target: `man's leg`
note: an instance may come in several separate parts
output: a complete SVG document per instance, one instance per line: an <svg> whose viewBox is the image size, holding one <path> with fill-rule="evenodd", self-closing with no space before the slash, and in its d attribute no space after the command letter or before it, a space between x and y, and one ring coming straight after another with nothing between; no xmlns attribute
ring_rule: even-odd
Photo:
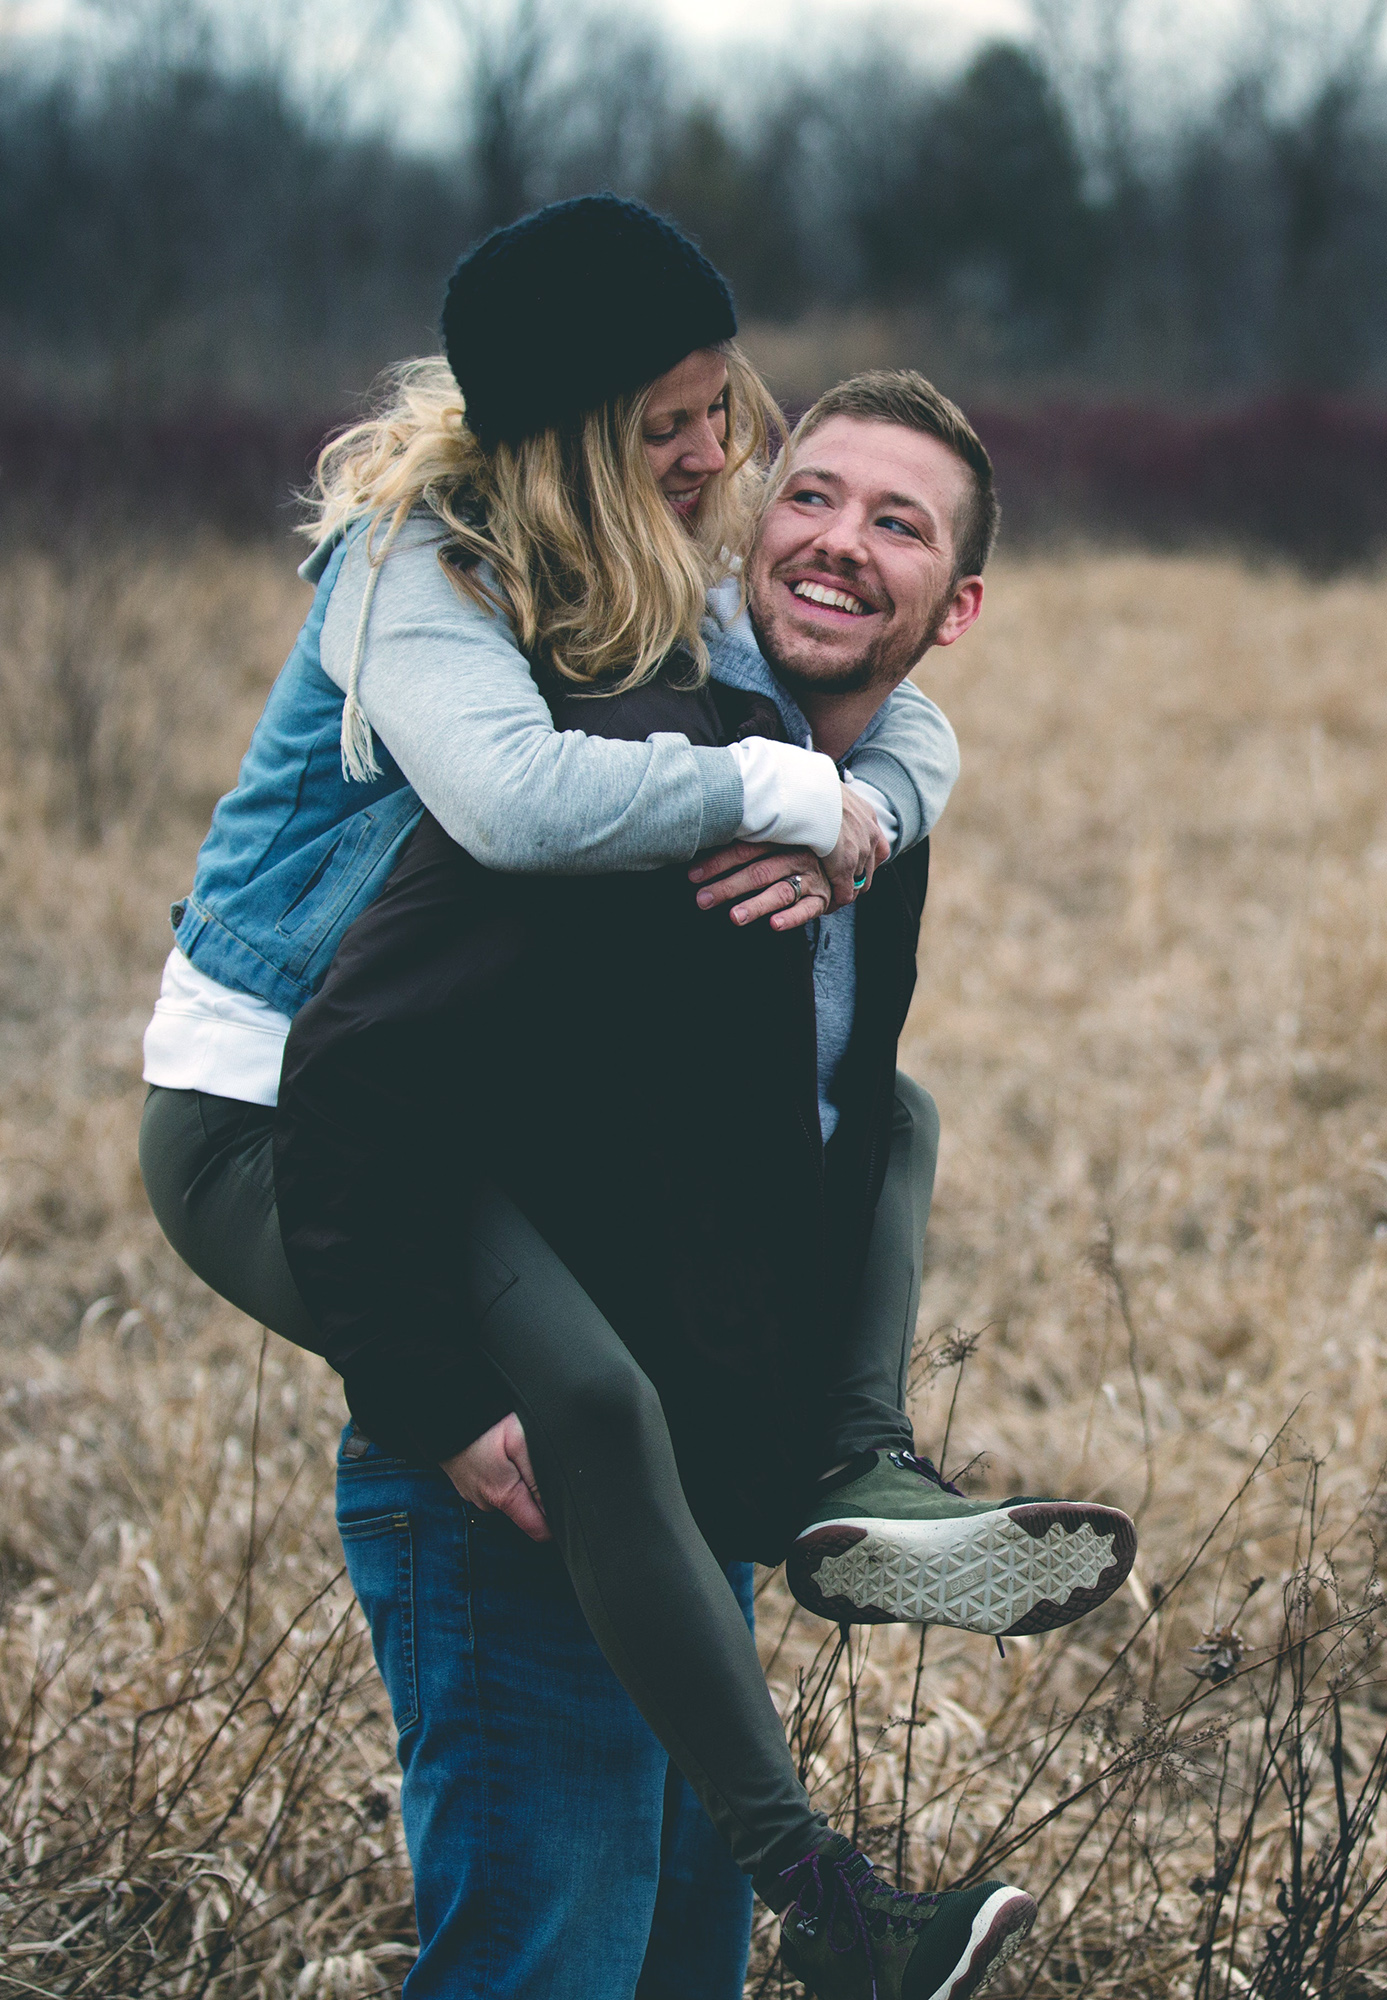
<svg viewBox="0 0 1387 2000"><path fill-rule="evenodd" d="M671 1763L666 1784L659 1887L649 1944L637 1991L637 2000L741 2000L750 1942L753 1898L750 1881L737 1867L686 1780ZM749 1563L730 1564L726 1573L750 1626L754 1630L754 1570Z"/></svg>
<svg viewBox="0 0 1387 2000"><path fill-rule="evenodd" d="M913 1432L905 1407L910 1357L919 1305L924 1237L929 1219L938 1150L939 1118L933 1099L915 1080L897 1071L890 1148L856 1309L831 1388L826 1468L869 1448L913 1450Z"/></svg>
<svg viewBox="0 0 1387 2000"><path fill-rule="evenodd" d="M399 1733L404 1825L414 1876L421 1952L405 1983L406 2000L532 2000L539 1995L582 1995L584 2000L633 2000L656 1904L667 1759L600 1654L554 1547L532 1544L502 1516L468 1509L442 1474L386 1457L373 1446L360 1457L338 1457L338 1519L352 1581L365 1611Z"/></svg>

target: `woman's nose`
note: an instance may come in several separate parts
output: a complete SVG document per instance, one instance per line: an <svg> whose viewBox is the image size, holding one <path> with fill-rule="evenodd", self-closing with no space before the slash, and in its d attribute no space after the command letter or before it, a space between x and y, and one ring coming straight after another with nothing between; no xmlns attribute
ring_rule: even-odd
<svg viewBox="0 0 1387 2000"><path fill-rule="evenodd" d="M710 475L722 471L726 461L725 449L710 421L704 419L690 440L689 447L681 457L680 466L682 470Z"/></svg>

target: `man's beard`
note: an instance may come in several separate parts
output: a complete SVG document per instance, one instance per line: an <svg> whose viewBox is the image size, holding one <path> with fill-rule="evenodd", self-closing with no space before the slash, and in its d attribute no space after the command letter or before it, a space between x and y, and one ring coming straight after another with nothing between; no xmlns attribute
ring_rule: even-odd
<svg viewBox="0 0 1387 2000"><path fill-rule="evenodd" d="M779 681L796 697L828 694L845 695L858 693L878 684L883 687L883 697L902 680L934 642L953 596L950 588L931 608L926 628L903 667L897 670L894 646L888 651L889 634L881 634L861 655L831 671L802 671L783 658L756 618L754 603L747 607L759 648Z"/></svg>

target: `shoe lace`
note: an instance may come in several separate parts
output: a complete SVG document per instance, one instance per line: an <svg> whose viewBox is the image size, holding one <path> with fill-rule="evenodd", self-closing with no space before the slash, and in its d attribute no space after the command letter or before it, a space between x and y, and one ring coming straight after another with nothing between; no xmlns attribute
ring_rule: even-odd
<svg viewBox="0 0 1387 2000"><path fill-rule="evenodd" d="M829 1950L843 1956L860 1944L870 1972L872 2000L878 2000L875 1963L871 1945L871 1934L861 1902L869 1896L884 1920L879 1936L892 1928L898 1932L930 1921L942 1897L937 1893L914 1893L891 1889L876 1876L873 1862L859 1850L848 1847L838 1855L816 1850L781 1872L781 1878L797 1890L791 1907L806 1918L824 1924ZM850 1935L842 1946L834 1942L835 1918L845 1910Z"/></svg>
<svg viewBox="0 0 1387 2000"><path fill-rule="evenodd" d="M950 1481L946 1480L931 1460L906 1451L893 1451L889 1455L894 1463L905 1469L914 1471L946 1492L957 1497L964 1497L960 1488Z"/></svg>

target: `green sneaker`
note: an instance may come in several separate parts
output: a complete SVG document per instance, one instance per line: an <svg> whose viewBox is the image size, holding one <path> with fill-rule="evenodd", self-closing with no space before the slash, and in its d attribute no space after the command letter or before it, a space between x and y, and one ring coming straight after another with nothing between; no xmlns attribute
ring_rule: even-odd
<svg viewBox="0 0 1387 2000"><path fill-rule="evenodd" d="M842 1623L906 1622L943 1625L995 1636L1034 1634L1071 1623L1111 1596L1130 1572L1136 1549L1135 1525L1124 1512L1102 1506L1024 1495L999 1502L966 1499L926 1460L904 1451L867 1451L819 1488L812 1518L790 1548L785 1574L798 1602L823 1618Z"/></svg>
<svg viewBox="0 0 1387 2000"><path fill-rule="evenodd" d="M1037 1906L1027 1893L996 1880L968 1889L915 1896L891 1890L876 1878L870 1860L840 1835L836 1835L781 1876L792 1899L782 1918L781 1959L818 2000L966 2000L980 1992L1023 1942L1035 1919Z"/></svg>

